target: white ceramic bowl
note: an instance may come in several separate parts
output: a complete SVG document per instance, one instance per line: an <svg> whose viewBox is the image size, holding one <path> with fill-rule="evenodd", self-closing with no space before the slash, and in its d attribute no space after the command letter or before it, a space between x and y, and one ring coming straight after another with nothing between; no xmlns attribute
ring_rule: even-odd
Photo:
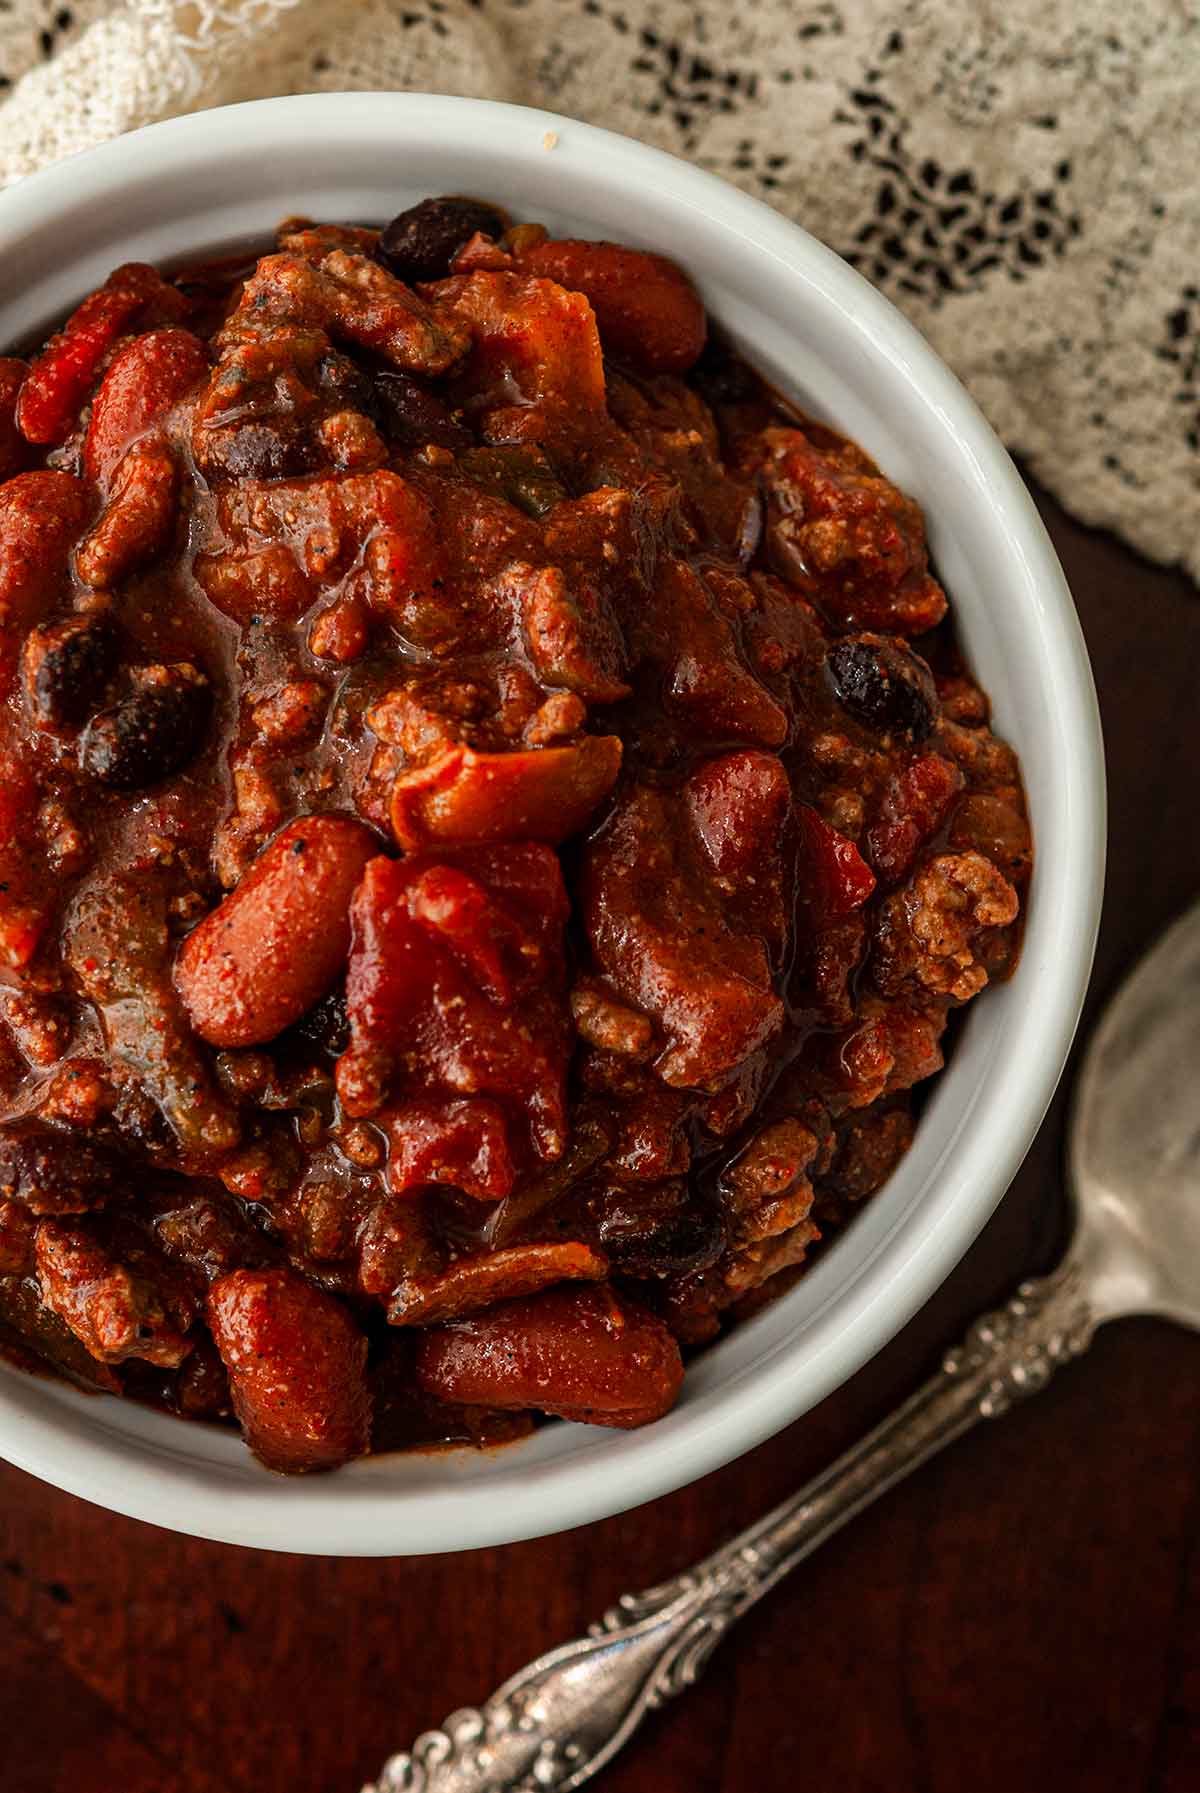
<svg viewBox="0 0 1200 1793"><path fill-rule="evenodd" d="M994 699L998 725L1021 752L1039 852L1023 956L1014 980L973 1005L948 1069L937 1081L911 1151L891 1181L796 1289L698 1359L674 1413L632 1434L555 1423L498 1454L451 1453L369 1459L330 1477L285 1481L261 1470L236 1437L0 1369L0 1452L28 1472L107 1507L180 1531L258 1547L348 1555L428 1553L506 1542L592 1521L674 1489L749 1449L821 1400L879 1349L929 1296L979 1231L1021 1162L1060 1075L1087 981L1101 896L1104 828L1103 755L1091 677L1071 600L1049 540L1007 455L963 389L892 306L826 248L764 206L677 159L563 118L499 104L421 95L353 94L287 98L198 114L138 132L33 177L0 196L0 345L28 339L128 259L157 261L263 236L286 214L380 222L423 195L449 191L489 196L554 230L641 244L675 257L696 279L710 308L774 382L856 439L925 507L932 547L975 668Z"/></svg>

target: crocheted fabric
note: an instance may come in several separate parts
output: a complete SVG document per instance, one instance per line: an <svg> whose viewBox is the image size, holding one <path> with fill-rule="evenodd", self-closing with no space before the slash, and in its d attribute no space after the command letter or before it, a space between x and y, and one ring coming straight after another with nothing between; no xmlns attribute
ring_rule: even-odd
<svg viewBox="0 0 1200 1793"><path fill-rule="evenodd" d="M893 297L966 383L1008 445L1080 519L1114 528L1147 554L1200 571L1200 193L1194 148L1200 140L1200 8L1180 0L757 0L753 8L706 0L355 0L0 0L0 181L9 182L44 163L155 119L228 101L306 90L406 88L510 99L548 107L648 140L710 168L805 224Z"/></svg>

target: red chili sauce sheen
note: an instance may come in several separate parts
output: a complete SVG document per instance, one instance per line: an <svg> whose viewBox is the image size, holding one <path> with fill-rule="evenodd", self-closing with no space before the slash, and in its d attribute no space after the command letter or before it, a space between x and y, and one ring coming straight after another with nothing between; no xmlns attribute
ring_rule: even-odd
<svg viewBox="0 0 1200 1793"><path fill-rule="evenodd" d="M482 201L440 198L374 230L287 223L271 254L178 271L120 268L32 358L0 361L0 1335L15 1361L206 1421L237 1422L264 1463L285 1472L328 1469L373 1449L518 1437L542 1413L625 1427L653 1421L677 1398L686 1354L792 1283L811 1254L883 1183L911 1141L913 1089L940 1070L949 1017L1014 966L1032 851L1018 764L955 647L945 594L929 569L921 513L855 445L786 407L711 330L687 275L663 258L611 244L553 240Z"/></svg>

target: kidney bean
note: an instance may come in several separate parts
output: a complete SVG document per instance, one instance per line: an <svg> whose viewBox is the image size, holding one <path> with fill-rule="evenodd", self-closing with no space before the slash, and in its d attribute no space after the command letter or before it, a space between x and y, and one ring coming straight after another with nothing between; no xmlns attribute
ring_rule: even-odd
<svg viewBox="0 0 1200 1793"><path fill-rule="evenodd" d="M499 238L508 223L504 213L492 205L466 197L448 196L427 198L396 216L381 232L375 251L378 259L393 275L408 283L437 280L447 275L455 252L477 233Z"/></svg>
<svg viewBox="0 0 1200 1793"><path fill-rule="evenodd" d="M172 666L157 666L140 669L138 689L114 708L96 717L82 739L80 761L83 769L103 784L122 790L141 789L157 783L181 770L196 752L211 708L211 688L207 677L187 662Z"/></svg>
<svg viewBox="0 0 1200 1793"><path fill-rule="evenodd" d="M71 317L64 331L53 338L32 366L19 395L16 415L25 439L36 444L57 444L66 439L106 353L137 310L140 302L134 293L106 288L90 296Z"/></svg>
<svg viewBox="0 0 1200 1793"><path fill-rule="evenodd" d="M234 1408L252 1450L269 1468L288 1473L331 1469L368 1451L371 1402L365 1378L367 1340L336 1298L311 1285L295 1270L281 1268L238 1270L214 1282L208 1300L209 1325L229 1377Z"/></svg>
<svg viewBox="0 0 1200 1793"><path fill-rule="evenodd" d="M702 302L688 278L676 264L662 256L603 241L549 240L517 251L514 258L521 270L585 295L592 305L602 342L609 351L645 373L683 373L696 362L705 344L707 322Z"/></svg>
<svg viewBox="0 0 1200 1793"><path fill-rule="evenodd" d="M684 1376L678 1345L662 1322L608 1287L556 1287L533 1297L500 1303L484 1314L423 1334L416 1348L416 1375L422 1389L442 1400L503 1409L533 1409L584 1422L630 1429L661 1417L674 1404Z"/></svg>
<svg viewBox="0 0 1200 1793"><path fill-rule="evenodd" d="M33 362L19 394L16 416L23 436L34 444L58 444L66 439L111 347L141 313L141 321L177 321L188 311L187 301L149 265L132 263L116 269L104 286L86 298Z"/></svg>
<svg viewBox="0 0 1200 1793"><path fill-rule="evenodd" d="M228 1047L259 1044L270 1040L314 1006L328 991L347 960L350 944L350 902L367 862L378 853L378 840L364 824L346 816L321 815L290 823L258 856L233 892L187 937L176 965L176 984L195 1031L211 1044Z"/></svg>
<svg viewBox="0 0 1200 1793"><path fill-rule="evenodd" d="M112 625L105 616L78 616L34 629L26 640L22 665L27 705L38 728L60 728L80 725L105 702L118 658L119 640Z"/></svg>
<svg viewBox="0 0 1200 1793"><path fill-rule="evenodd" d="M95 397L83 451L84 469L89 479L106 486L129 444L162 417L208 374L208 355L201 341L186 329L167 329L140 336L119 352L111 363Z"/></svg>
<svg viewBox="0 0 1200 1793"><path fill-rule="evenodd" d="M902 642L864 633L833 642L826 661L839 702L859 721L879 733L905 735L919 744L933 731L939 710L933 677L925 662Z"/></svg>

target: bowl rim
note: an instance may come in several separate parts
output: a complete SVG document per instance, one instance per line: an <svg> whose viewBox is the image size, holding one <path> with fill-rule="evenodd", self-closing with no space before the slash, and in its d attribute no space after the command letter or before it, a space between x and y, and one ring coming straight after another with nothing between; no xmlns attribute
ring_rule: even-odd
<svg viewBox="0 0 1200 1793"><path fill-rule="evenodd" d="M643 183L669 188L673 204L718 219L734 239L827 296L873 358L882 355L969 457L974 499L1000 516L1054 689L1063 754L1057 803L1065 819L1064 837L1053 844L1061 877L1039 881L1039 923L1049 950L1039 1000L1022 1019L1024 1050L994 1069L1003 1115L972 1113L970 1130L954 1143L959 1173L922 1198L921 1208L806 1328L803 1377L782 1348L734 1392L719 1387L645 1432L614 1435L608 1448L443 1490L371 1492L371 1459L338 1476L285 1485L265 1475L253 1494L223 1486L219 1465L204 1488L150 1442L124 1439L100 1425L68 1429L54 1412L27 1410L0 1386L0 1454L45 1481L123 1514L179 1531L228 1543L321 1554L386 1555L475 1548L540 1536L610 1516L682 1486L751 1449L832 1392L892 1338L943 1281L983 1226L1025 1156L1061 1075L1087 988L1100 912L1105 848L1104 750L1092 676L1070 593L1045 528L1009 456L961 385L891 302L817 239L760 201L662 150L554 113L494 101L387 91L296 95L198 112L149 126L53 165L0 194L0 235L9 240L92 193L112 198L151 156L158 176L185 171L217 145L239 140L247 156L302 127L336 149L339 134L388 136L403 110L406 130L421 124L434 145L477 137L481 128L528 137L531 155L553 149L562 178L598 171L633 192Z"/></svg>

